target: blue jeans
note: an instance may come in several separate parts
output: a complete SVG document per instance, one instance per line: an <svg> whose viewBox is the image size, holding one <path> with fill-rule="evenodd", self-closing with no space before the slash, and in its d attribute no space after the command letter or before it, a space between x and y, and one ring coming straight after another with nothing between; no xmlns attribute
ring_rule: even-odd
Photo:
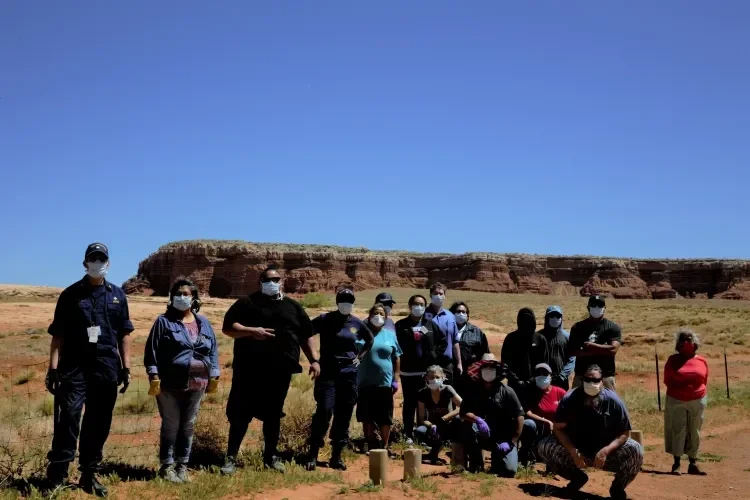
<svg viewBox="0 0 750 500"><path fill-rule="evenodd" d="M439 418L436 424L437 428L437 435L430 435L429 430L426 426L420 426L415 429L415 437L417 441L431 447L431 454L437 455L445 442L456 440L460 431L461 420L458 416L446 423Z"/></svg>
<svg viewBox="0 0 750 500"><path fill-rule="evenodd" d="M521 436L519 441L521 449L519 454L521 462L526 466L530 460L536 458L537 450L536 450L538 442L545 437L551 435L551 432L548 427L529 418L526 418L524 422Z"/></svg>
<svg viewBox="0 0 750 500"><path fill-rule="evenodd" d="M483 471L483 465L482 450L486 450L491 451L491 456L492 472L501 476L511 478L515 476L518 468L518 450L515 445L508 454L504 454L496 449L500 441L497 439L495 431L491 429L491 434L489 438L479 437L475 424L468 422L463 422L461 425L462 441L469 458L471 471Z"/></svg>
<svg viewBox="0 0 750 500"><path fill-rule="evenodd" d="M164 391L156 396L158 408L162 419L160 438L160 451L159 456L161 465L170 465L176 463L188 464L193 439L194 425L204 391L182 391L178 392Z"/></svg>

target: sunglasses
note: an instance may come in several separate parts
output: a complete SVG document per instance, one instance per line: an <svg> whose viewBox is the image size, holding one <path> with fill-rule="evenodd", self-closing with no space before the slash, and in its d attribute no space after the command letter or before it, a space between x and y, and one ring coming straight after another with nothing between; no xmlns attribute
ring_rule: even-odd
<svg viewBox="0 0 750 500"><path fill-rule="evenodd" d="M554 318L561 319L562 317L563 316L557 313L553 313L548 315L549 318Z"/></svg>
<svg viewBox="0 0 750 500"><path fill-rule="evenodd" d="M263 283L270 283L268 282L280 283L281 279L280 277L274 277L270 278L263 278L260 280L262 284Z"/></svg>
<svg viewBox="0 0 750 500"><path fill-rule="evenodd" d="M600 383L602 382L602 378L588 377L583 377L583 381L589 383Z"/></svg>
<svg viewBox="0 0 750 500"><path fill-rule="evenodd" d="M592 302L590 306L591 307L605 308L605 304L601 302Z"/></svg>
<svg viewBox="0 0 750 500"><path fill-rule="evenodd" d="M101 262L105 262L108 260L106 256L104 254L100 253L93 253L86 257L86 262L92 263L97 261Z"/></svg>

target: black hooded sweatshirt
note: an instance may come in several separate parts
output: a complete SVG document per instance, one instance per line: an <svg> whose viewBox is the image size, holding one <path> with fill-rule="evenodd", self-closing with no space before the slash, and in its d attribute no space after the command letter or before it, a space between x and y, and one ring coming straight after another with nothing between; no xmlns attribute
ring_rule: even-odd
<svg viewBox="0 0 750 500"><path fill-rule="evenodd" d="M536 365L548 361L548 345L545 337L536 331L536 319L533 311L529 308L522 308L519 312L517 318L518 330L508 334L503 342L501 354L501 362L507 365L508 369L507 377L509 386L518 392L528 385L534 386L533 378Z"/></svg>

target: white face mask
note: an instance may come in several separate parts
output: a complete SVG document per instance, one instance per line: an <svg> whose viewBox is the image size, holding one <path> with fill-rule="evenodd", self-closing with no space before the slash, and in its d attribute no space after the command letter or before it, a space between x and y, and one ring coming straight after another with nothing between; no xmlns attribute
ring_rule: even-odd
<svg viewBox="0 0 750 500"><path fill-rule="evenodd" d="M602 385L601 381L600 383L584 382L583 384L584 392L588 395L593 397L596 396L601 392Z"/></svg>
<svg viewBox="0 0 750 500"><path fill-rule="evenodd" d="M442 307L443 303L444 303L445 297L444 295L432 295L431 298L431 303L437 307Z"/></svg>
<svg viewBox="0 0 750 500"><path fill-rule="evenodd" d="M276 296L280 293L281 283L278 283L271 281L267 282L261 282L261 290L264 295L271 296Z"/></svg>
<svg viewBox="0 0 750 500"><path fill-rule="evenodd" d="M597 319L601 318L604 314L605 308L595 307L590 307L589 310L590 314L592 318Z"/></svg>
<svg viewBox="0 0 750 500"><path fill-rule="evenodd" d="M412 316L419 318L423 316L425 311L425 306L419 305L415 305L411 307L411 312Z"/></svg>
<svg viewBox="0 0 750 500"><path fill-rule="evenodd" d="M551 376L536 376L535 378L535 382L537 386L541 389L547 389L551 384Z"/></svg>
<svg viewBox="0 0 750 500"><path fill-rule="evenodd" d="M550 317L548 320L549 324L551 328L558 328L561 326L562 322L562 318Z"/></svg>
<svg viewBox="0 0 750 500"><path fill-rule="evenodd" d="M428 380L427 385L431 390L436 390L440 389L443 385L443 379L437 378L439 379L434 379Z"/></svg>
<svg viewBox="0 0 750 500"><path fill-rule="evenodd" d="M193 296L184 296L181 295L172 297L172 307L180 311L187 311L191 307L193 300Z"/></svg>
<svg viewBox="0 0 750 500"><path fill-rule="evenodd" d="M468 322L468 318L467 314L462 312L463 313L458 313L455 315L456 321L458 325L463 325Z"/></svg>
<svg viewBox="0 0 750 500"><path fill-rule="evenodd" d="M338 306L338 311L343 315L350 315L352 312L353 308L353 304L349 303L340 303L336 306Z"/></svg>
<svg viewBox="0 0 750 500"><path fill-rule="evenodd" d="M379 315L375 315L370 318L370 322L373 326L378 327L378 328L383 326L385 322L385 318L384 317Z"/></svg>
<svg viewBox="0 0 750 500"><path fill-rule="evenodd" d="M496 368L490 368L486 369L482 369L481 374L483 380L487 382L492 382L496 379L497 375L497 371Z"/></svg>
<svg viewBox="0 0 750 500"><path fill-rule="evenodd" d="M107 275L109 266L108 262L94 261L96 262L87 262L87 274L91 277L96 279L105 277Z"/></svg>

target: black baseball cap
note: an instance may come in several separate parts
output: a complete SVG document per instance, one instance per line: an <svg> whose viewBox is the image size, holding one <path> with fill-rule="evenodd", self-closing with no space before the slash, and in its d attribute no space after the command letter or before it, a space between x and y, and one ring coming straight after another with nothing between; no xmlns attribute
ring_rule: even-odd
<svg viewBox="0 0 750 500"><path fill-rule="evenodd" d="M349 289L345 288L337 292L336 297L336 303L346 303L355 304L355 297L353 291Z"/></svg>
<svg viewBox="0 0 750 500"><path fill-rule="evenodd" d="M589 297L588 304L589 307L605 307L606 305L605 299L603 296L599 295L593 295Z"/></svg>
<svg viewBox="0 0 750 500"><path fill-rule="evenodd" d="M86 260L92 254L96 253L100 253L104 255L108 261L109 258L107 246L102 243L95 243L89 244L86 250L84 259Z"/></svg>
<svg viewBox="0 0 750 500"><path fill-rule="evenodd" d="M391 294L386 292L382 292L384 293L381 293L376 296L375 303L380 303L386 305L390 303L391 304L395 304L396 302L393 298Z"/></svg>

